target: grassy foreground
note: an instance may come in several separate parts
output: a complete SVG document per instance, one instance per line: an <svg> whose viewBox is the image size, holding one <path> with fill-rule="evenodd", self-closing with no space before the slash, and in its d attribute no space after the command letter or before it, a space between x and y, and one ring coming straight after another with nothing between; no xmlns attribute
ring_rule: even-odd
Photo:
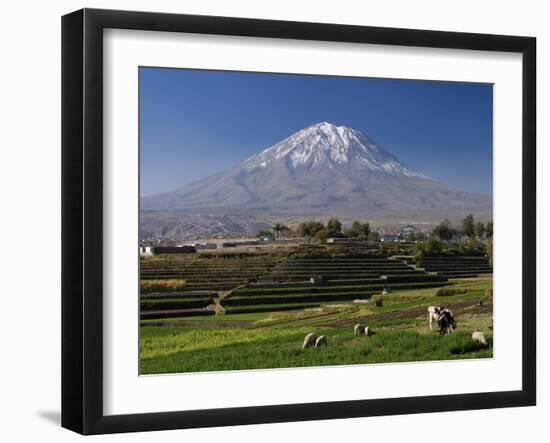
<svg viewBox="0 0 550 443"><path fill-rule="evenodd" d="M142 333L142 349L141 372L146 374L161 373L210 371L338 365L475 358L492 357L492 348L484 348L472 341L469 333L459 332L448 337L441 337L436 334L425 335L412 331L394 331L376 335L369 338L353 336L349 327L325 329L320 332L328 336L329 346L317 349L311 348L302 351L300 347L302 339L309 330L304 328L246 330L229 328L204 330L189 328L146 328Z"/></svg>
<svg viewBox="0 0 550 443"><path fill-rule="evenodd" d="M491 358L493 354L492 337L492 296L484 291L492 287L492 278L454 280L452 287L460 290L445 296L437 295L438 288L396 291L384 297L383 306L375 306L371 303L359 304L350 303L326 304L320 307L298 311L225 315L196 319L172 319L159 326L143 322L141 327L140 348L140 373L145 374L297 367L479 358ZM458 330L447 337L427 328L426 307L431 304L447 306L452 309L458 322ZM301 345L306 333L313 332L328 336L328 347L302 349ZM368 324L376 333L373 337L353 336L353 325L358 322ZM487 348L471 340L471 335L474 330L483 330L488 340Z"/></svg>

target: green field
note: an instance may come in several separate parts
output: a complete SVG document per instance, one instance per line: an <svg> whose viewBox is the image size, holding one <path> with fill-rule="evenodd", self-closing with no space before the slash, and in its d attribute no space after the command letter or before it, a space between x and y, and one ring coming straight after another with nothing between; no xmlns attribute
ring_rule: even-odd
<svg viewBox="0 0 550 443"><path fill-rule="evenodd" d="M412 330L383 330L371 337L354 337L350 328L319 328L318 331L328 336L329 346L321 348L309 348L303 351L300 347L302 339L311 330L307 328L259 329L223 328L219 329L181 328L162 327L158 328L146 327L142 329L141 350L141 373L145 374L271 368L282 368L314 366L457 359L462 358L492 358L492 348L484 348L472 341L469 333L459 332L443 337L436 334L421 334Z"/></svg>
<svg viewBox="0 0 550 443"><path fill-rule="evenodd" d="M408 265L399 260L380 256L343 254L340 246L338 255L315 257L274 254L216 257L201 256L154 259L142 265L142 278L184 278L189 284L188 292L147 295L142 298L142 315L140 341L140 372L144 374L253 369L459 359L492 357L492 321L493 317L492 276L485 267L481 275L475 274L468 259L445 263L444 271L450 275L462 275L461 267L469 268L464 278L451 278ZM452 310L458 323L458 329L446 337L428 329L426 308L430 305L446 306ZM310 332L328 336L327 347L301 349L303 338ZM367 324L375 333L372 337L354 336L352 327L357 323ZM486 347L472 341L471 334L477 330L483 331L489 343ZM309 277L324 276L321 282L310 283ZM374 299L382 299L382 306L374 304ZM388 289L388 294L381 296L382 288Z"/></svg>

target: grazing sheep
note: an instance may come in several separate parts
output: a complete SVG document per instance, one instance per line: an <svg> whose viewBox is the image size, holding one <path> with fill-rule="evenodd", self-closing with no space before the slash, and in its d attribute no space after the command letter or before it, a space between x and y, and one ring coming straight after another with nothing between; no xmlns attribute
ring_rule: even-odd
<svg viewBox="0 0 550 443"><path fill-rule="evenodd" d="M374 333L371 328L370 329L367 325L364 329L364 335L368 337L374 334Z"/></svg>
<svg viewBox="0 0 550 443"><path fill-rule="evenodd" d="M382 292L382 295L387 295L389 292L387 288L384 288Z"/></svg>
<svg viewBox="0 0 550 443"><path fill-rule="evenodd" d="M472 335L472 340L476 341L480 343L484 346L487 346L487 343L483 332L479 331L475 331Z"/></svg>
<svg viewBox="0 0 550 443"><path fill-rule="evenodd" d="M303 350L307 348L307 347L311 347L314 346L317 338L317 336L314 332L307 334L304 340L302 347Z"/></svg>
<svg viewBox="0 0 550 443"><path fill-rule="evenodd" d="M328 345L327 338L325 335L320 335L315 341L314 347L326 346Z"/></svg>
<svg viewBox="0 0 550 443"><path fill-rule="evenodd" d="M430 330L433 330L432 322L434 321L438 321L439 320L439 316L442 308L437 306L429 306L428 309L428 321Z"/></svg>
<svg viewBox="0 0 550 443"><path fill-rule="evenodd" d="M366 326L363 324L356 324L354 327L354 335L356 336L360 335L364 333L365 329Z"/></svg>

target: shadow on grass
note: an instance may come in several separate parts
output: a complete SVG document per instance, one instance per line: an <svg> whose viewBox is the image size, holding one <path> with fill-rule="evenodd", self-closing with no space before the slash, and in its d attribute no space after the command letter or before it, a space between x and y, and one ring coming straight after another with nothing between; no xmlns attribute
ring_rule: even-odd
<svg viewBox="0 0 550 443"><path fill-rule="evenodd" d="M451 354L454 355L466 354L488 349L492 349L493 343L493 338L487 338L487 345L483 345L482 343L472 340L465 343L462 343L452 347L450 350Z"/></svg>

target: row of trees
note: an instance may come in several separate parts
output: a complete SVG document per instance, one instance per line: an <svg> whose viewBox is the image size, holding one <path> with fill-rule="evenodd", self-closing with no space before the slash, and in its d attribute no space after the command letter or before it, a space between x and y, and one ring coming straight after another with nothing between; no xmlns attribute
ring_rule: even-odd
<svg viewBox="0 0 550 443"><path fill-rule="evenodd" d="M476 222L471 213L462 220L459 228L454 228L448 218L442 222L433 229L431 237L424 241L417 242L415 246L415 257L418 260L426 256L435 256L451 254L474 255L487 255L492 266L493 252L493 223L492 221L485 224L481 222Z"/></svg>
<svg viewBox="0 0 550 443"><path fill-rule="evenodd" d="M363 223L359 221L354 221L350 228L344 230L342 223L336 218L330 218L326 225L319 221L312 221L301 223L295 230L291 229L285 225L276 223L271 230L266 229L259 231L258 236L263 237L272 235L277 238L282 234L292 237L294 236L311 238L320 241L326 241L327 238L351 238L373 240L378 240L379 234L371 229L369 223Z"/></svg>
<svg viewBox="0 0 550 443"><path fill-rule="evenodd" d="M297 227L297 233L299 236L312 238L318 241L326 241L327 238L349 238L371 240L375 240L379 237L378 233L372 230L368 222L366 224L359 221L354 221L349 229L343 229L342 223L336 218L330 218L326 225L318 221L313 221L302 223Z"/></svg>
<svg viewBox="0 0 550 443"><path fill-rule="evenodd" d="M454 228L449 220L447 218L433 229L433 234L443 241L447 242L455 238L458 239L463 236L469 238L476 238L480 240L492 238L493 234L493 223L492 221L485 224L481 222L476 223L472 214L468 214L462 221L459 228Z"/></svg>
<svg viewBox="0 0 550 443"><path fill-rule="evenodd" d="M285 225L283 224L277 223L273 226L272 230L268 229L264 229L259 231L258 236L260 237L264 237L269 236L280 237L282 233L283 234L288 236L292 236L294 234L293 233L292 229Z"/></svg>

